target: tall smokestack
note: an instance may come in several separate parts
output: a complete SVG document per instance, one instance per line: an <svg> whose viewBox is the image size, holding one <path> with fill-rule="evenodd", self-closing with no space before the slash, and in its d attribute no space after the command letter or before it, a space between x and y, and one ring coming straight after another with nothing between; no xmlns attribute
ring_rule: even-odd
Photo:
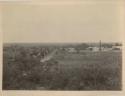
<svg viewBox="0 0 125 96"><path fill-rule="evenodd" d="M101 46L102 48L101 39L99 42L99 51L103 50L102 49Z"/></svg>

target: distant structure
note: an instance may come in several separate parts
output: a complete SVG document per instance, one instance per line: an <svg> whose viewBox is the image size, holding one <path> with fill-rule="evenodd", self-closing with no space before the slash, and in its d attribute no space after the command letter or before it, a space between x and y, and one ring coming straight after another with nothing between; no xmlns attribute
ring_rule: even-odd
<svg viewBox="0 0 125 96"><path fill-rule="evenodd" d="M112 50L122 50L122 46L120 45L114 45L113 47L112 45Z"/></svg>
<svg viewBox="0 0 125 96"><path fill-rule="evenodd" d="M87 50L95 52L99 51L103 51L104 49L102 46L101 39L99 42L99 45L95 46L89 47L85 50Z"/></svg>
<svg viewBox="0 0 125 96"><path fill-rule="evenodd" d="M101 46L102 48L101 40L99 42L99 51L102 51L102 49Z"/></svg>
<svg viewBox="0 0 125 96"><path fill-rule="evenodd" d="M89 47L85 50L96 52L99 51L99 47L95 46L96 47Z"/></svg>
<svg viewBox="0 0 125 96"><path fill-rule="evenodd" d="M76 49L71 47L72 48L68 48L67 50L69 53L73 53L78 51Z"/></svg>

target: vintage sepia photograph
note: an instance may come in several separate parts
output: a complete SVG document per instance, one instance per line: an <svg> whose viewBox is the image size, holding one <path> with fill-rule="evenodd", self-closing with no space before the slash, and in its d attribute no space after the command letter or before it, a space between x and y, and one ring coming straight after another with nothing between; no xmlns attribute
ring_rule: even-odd
<svg viewBox="0 0 125 96"><path fill-rule="evenodd" d="M3 52L2 81L2 90L37 90L44 91L42 90L51 91L122 91L122 57L123 45L122 40L121 19L121 15L122 5L118 1L102 2L103 0L100 1L94 0L94 2L77 2L67 3L61 2L52 3L54 2L36 4L24 3L4 3L2 6L2 21L3 43Z"/></svg>

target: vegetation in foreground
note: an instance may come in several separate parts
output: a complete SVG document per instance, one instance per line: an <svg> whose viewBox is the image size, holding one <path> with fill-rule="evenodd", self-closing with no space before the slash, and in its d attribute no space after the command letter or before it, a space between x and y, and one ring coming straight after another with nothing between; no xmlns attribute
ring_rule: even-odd
<svg viewBox="0 0 125 96"><path fill-rule="evenodd" d="M120 51L114 52L115 51L99 52L89 52L73 53L63 52L59 50L56 53L53 57L53 58L45 62L40 62L41 57L40 56L34 57L37 55L33 55L38 52L44 52L40 55L45 55L51 53L54 49L55 48L31 47L9 46L11 47L4 47L3 60L3 89L6 90L121 90L121 75L122 55ZM44 50L47 49L47 51ZM34 54L31 53L34 52Z"/></svg>

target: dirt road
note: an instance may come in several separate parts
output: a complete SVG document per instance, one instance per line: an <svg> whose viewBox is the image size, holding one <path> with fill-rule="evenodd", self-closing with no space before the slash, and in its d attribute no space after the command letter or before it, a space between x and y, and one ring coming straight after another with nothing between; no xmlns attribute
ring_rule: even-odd
<svg viewBox="0 0 125 96"><path fill-rule="evenodd" d="M57 51L57 49L55 50L51 53L46 56L39 61L41 62L45 62L49 60L54 56Z"/></svg>

